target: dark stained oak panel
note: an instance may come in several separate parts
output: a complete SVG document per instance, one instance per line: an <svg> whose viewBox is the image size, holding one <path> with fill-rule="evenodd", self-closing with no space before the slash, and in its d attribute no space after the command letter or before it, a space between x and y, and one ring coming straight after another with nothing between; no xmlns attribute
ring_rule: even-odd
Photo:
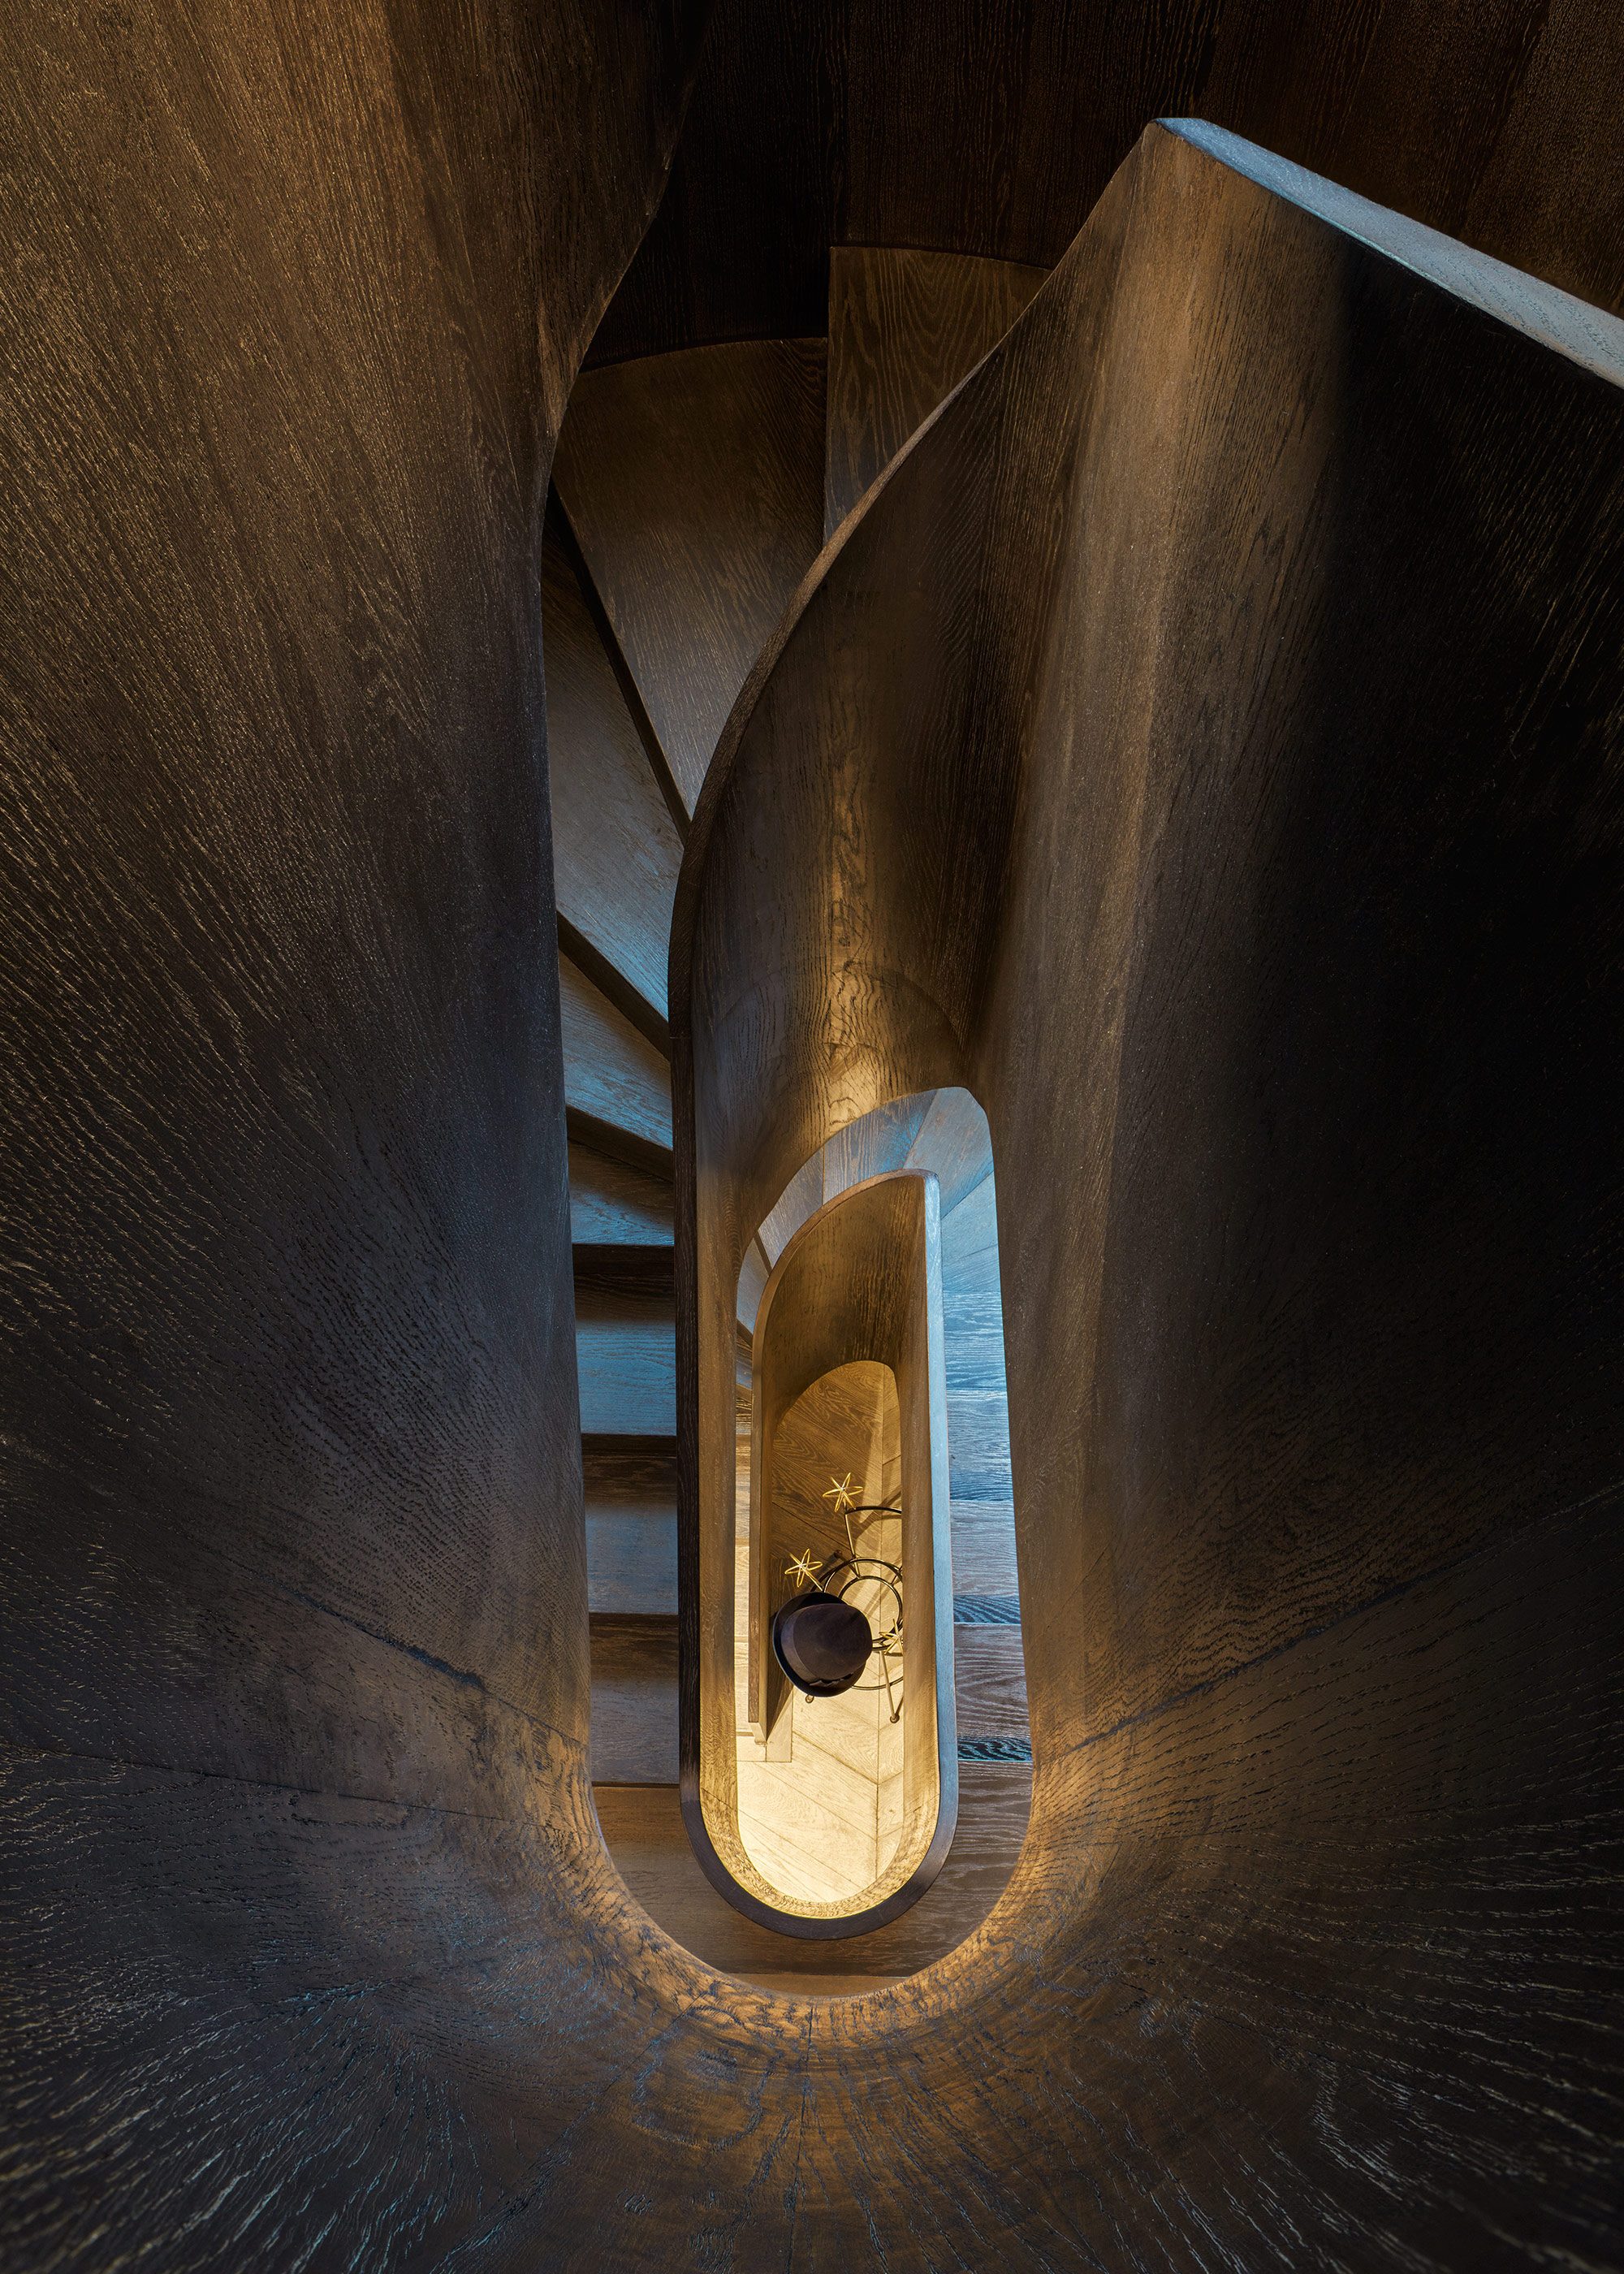
<svg viewBox="0 0 1624 2274"><path fill-rule="evenodd" d="M1048 267L1060 258L1147 124L1166 117L1202 117L1600 305L1624 312L1624 14L1611 0L1508 0L1508 4L1380 6L1363 0L1164 0L1111 8L1034 0L719 0L667 194L592 348L609 361L730 338L798 335L823 328L828 249L909 246Z"/></svg>
<svg viewBox="0 0 1624 2274"><path fill-rule="evenodd" d="M551 538L543 547L542 606L555 884L559 911L663 1019L665 1013L670 914L682 847L570 566Z"/></svg>
<svg viewBox="0 0 1624 2274"><path fill-rule="evenodd" d="M673 1254L669 1246L647 1242L585 1243L576 1241L572 1247L573 1275L578 1299L583 1291L669 1298L673 1294Z"/></svg>
<svg viewBox="0 0 1624 2274"><path fill-rule="evenodd" d="M669 1245L673 1238L673 1196L671 1183L643 1166L635 1166L572 1141L568 1148L571 1240L584 1244L629 1244Z"/></svg>
<svg viewBox="0 0 1624 2274"><path fill-rule="evenodd" d="M591 1615L591 1773L595 1782L663 1787L670 1782L676 1766L676 1628L674 1617L605 1615L594 1610Z"/></svg>
<svg viewBox="0 0 1624 2274"><path fill-rule="evenodd" d="M828 395L824 533L829 536L919 425L1005 332L1044 279L1044 267L902 246L835 245L830 254Z"/></svg>
<svg viewBox="0 0 1624 2274"><path fill-rule="evenodd" d="M11 2274L445 2264L488 2228L541 2134L492 2098L495 2038L526 2008L566 2126L596 2090L554 2032L594 1963L590 1918L613 1885L590 1828L587 1651L538 584L551 445L580 354L657 200L680 114L694 28L674 7L387 5L224 9L162 0L90 11L22 3L5 16L0 666L0 1395L7 1471L0 1571L2 2262Z"/></svg>
<svg viewBox="0 0 1624 2274"><path fill-rule="evenodd" d="M699 1387L682 1505L686 1650L695 1555L730 1522L734 1275L762 1212L840 1124L883 1098L962 1084L985 1103L996 1160L1011 1463L1034 1774L1031 1834L989 1929L916 1983L812 2011L817 2120L798 2134L797 2198L858 2250L919 2265L1477 2264L1617 2260L1620 2037L1598 2004L1622 1945L1611 1864L1624 1817L1618 1648L1624 1334L1606 1266L1624 1222L1618 1145L1624 995L1624 326L1205 129L1153 129L1027 312L842 527L719 749L688 842L673 937L679 1352ZM961 1510L992 1509L991 1471L960 1429ZM906 2207L874 2141L908 2137ZM955 1638L988 1655L1015 1633L978 1622ZM697 1758L694 1683L684 1685L684 1774Z"/></svg>
<svg viewBox="0 0 1624 2274"><path fill-rule="evenodd" d="M677 1468L674 1441L658 1433L629 1437L623 1434L609 1436L587 1433L583 1439L583 1456L584 1486L588 1501L656 1502L673 1506L677 1487Z"/></svg>
<svg viewBox="0 0 1624 2274"><path fill-rule="evenodd" d="M567 956L560 954L558 964L567 1106L613 1132L620 1132L644 1148L670 1148L669 1065L659 1051Z"/></svg>
<svg viewBox="0 0 1624 2274"><path fill-rule="evenodd" d="M733 699L822 541L825 349L822 340L757 340L593 372L576 384L553 476L618 641L690 811Z"/></svg>
<svg viewBox="0 0 1624 2274"><path fill-rule="evenodd" d="M868 1106L964 1082L986 1101L1004 1198L1004 1291L1036 1769L989 1766L926 1901L862 1948L861 1997L787 1999L741 1978L827 1969L683 1881L674 1943L617 1873L589 1782L591 1643L604 1673L603 1747L672 1774L668 1627L589 1628L538 612L551 441L575 364L658 196L693 59L696 10L575 2L199 10L191 0L12 9L1 79L9 260L0 284L1 2261L18 2271L1616 2268L1620 2263L1621 653L1618 335L1322 186L1154 130L1077 255L1059 259L1150 111L1172 102L1252 123L1269 140L1615 304L1623 236L1613 6L1004 5L715 10L688 149L621 308L650 304L663 343L822 324L828 245L843 237L1058 261L1057 275L883 486L776 647L724 753L695 865L718 881L699 1026L673 990L682 1049L703 1043L701 1163L680 1121L685 1433L734 1427L738 1261L764 1210L831 1131ZM650 1802L650 1900L684 1856L669 1782Z"/></svg>

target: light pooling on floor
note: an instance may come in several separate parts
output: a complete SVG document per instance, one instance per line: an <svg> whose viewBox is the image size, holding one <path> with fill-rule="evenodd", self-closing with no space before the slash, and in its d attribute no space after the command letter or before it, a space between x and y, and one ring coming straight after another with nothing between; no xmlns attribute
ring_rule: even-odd
<svg viewBox="0 0 1624 2274"><path fill-rule="evenodd" d="M737 1380L733 1770L737 1778L738 1838L762 1894L778 1890L786 1910L832 1904L854 1915L867 1908L864 1887L884 1888L888 1864L899 1865L892 1809L869 1801L888 1773L868 1768L878 1749L867 1701L791 1698L764 1738L760 1695L752 1717L748 1674L750 1596L749 1544L752 1434L765 1285L799 1231L818 1209L876 1176L927 1175L938 1181L950 1537L933 1550L932 1585L951 1592L950 1687L959 1761L1018 1766L1030 1762L1008 1443L993 1163L986 1118L967 1092L945 1089L895 1100L840 1130L791 1180L744 1258L736 1291L740 1343ZM786 1538L773 1570L807 1547L821 1557L817 1519L831 1476L849 1471L864 1501L900 1499L899 1481L859 1455L871 1427L851 1410L808 1451L814 1488L801 1498L806 1537ZM979 1785L961 1798L961 1829L973 1845L981 1838ZM810 1411L804 1398L784 1419L793 1438ZM861 1764L868 1788L854 1794L848 1773ZM863 1365L835 1371L861 1379Z"/></svg>
<svg viewBox="0 0 1624 2274"><path fill-rule="evenodd" d="M763 1877L790 1900L815 1902L855 1901L880 1878L895 1854L903 1820L902 1665L873 1657L858 1686L838 1697L814 1698L792 1690L767 1741L752 1726L748 1710L749 1502L748 1451L741 1463L736 1516L735 1685L740 1834L747 1854ZM781 1551L808 1554L824 1569L854 1546L858 1555L900 1563L902 1525L896 1517L855 1517L850 1532L823 1495L835 1480L848 1475L860 1508L898 1502L901 1486L900 1421L895 1380L889 1367L859 1360L829 1372L803 1394L778 1429L775 1446L772 1533ZM883 1627L889 1608L871 1579L849 1592L849 1598Z"/></svg>

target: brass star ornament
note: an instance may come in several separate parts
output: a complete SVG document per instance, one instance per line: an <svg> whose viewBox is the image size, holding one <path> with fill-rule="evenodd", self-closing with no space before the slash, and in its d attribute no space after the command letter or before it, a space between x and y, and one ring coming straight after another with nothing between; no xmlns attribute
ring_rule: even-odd
<svg viewBox="0 0 1624 2274"><path fill-rule="evenodd" d="M856 1505L857 1496L852 1487L850 1472L842 1479L831 1478L831 1487L821 1495L833 1502L835 1514L843 1514Z"/></svg>
<svg viewBox="0 0 1624 2274"><path fill-rule="evenodd" d="M821 1561L814 1558L808 1549L804 1549L785 1570L784 1577L795 1580L798 1585L810 1586L814 1584L816 1574L823 1568Z"/></svg>

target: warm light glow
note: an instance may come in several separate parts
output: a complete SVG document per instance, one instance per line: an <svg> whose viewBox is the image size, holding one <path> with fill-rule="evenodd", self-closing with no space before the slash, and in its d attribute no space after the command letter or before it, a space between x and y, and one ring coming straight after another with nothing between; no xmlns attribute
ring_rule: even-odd
<svg viewBox="0 0 1624 2274"><path fill-rule="evenodd" d="M745 1851L763 1878L790 1902L853 1902L882 1875L896 1852L903 1822L903 1740L900 1658L888 1659L876 1650L857 1687L837 1697L791 1695L767 1743L747 1719L748 1608L748 1495L741 1494L737 1551L739 1828ZM860 1362L825 1376L797 1403L779 1442L780 1506L804 1510L809 1525L819 1497L843 1523L850 1546L863 1556L900 1561L902 1524L895 1515L868 1519L851 1540L851 1510L896 1497L900 1480L899 1421L895 1381L888 1367ZM829 1438L852 1445L853 1427L862 1439L862 1455L818 1494L816 1453ZM800 1586L832 1565L808 1546L783 1568L786 1577ZM851 1597L866 1616L880 1607L889 1625L892 1608L883 1591L869 1585Z"/></svg>

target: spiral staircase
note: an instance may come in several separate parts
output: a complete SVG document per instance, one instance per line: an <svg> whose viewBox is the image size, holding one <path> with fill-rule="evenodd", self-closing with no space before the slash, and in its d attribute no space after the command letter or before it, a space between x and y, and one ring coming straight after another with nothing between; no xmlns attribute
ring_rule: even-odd
<svg viewBox="0 0 1624 2274"><path fill-rule="evenodd" d="M617 1864L653 1916L700 1955L758 1983L848 1990L898 1978L956 1945L984 1916L1010 1876L1025 1832L1031 1779L1003 1365L995 1181L981 1161L950 1178L943 1197L943 1296L966 1351L949 1382L960 1799L954 1849L942 1878L910 1917L874 1934L808 1950L733 1913L706 1882L690 1849L678 1806L677 1574L671 1096L665 988L672 907L688 827L718 738L758 655L827 538L912 434L1020 313L1046 272L1012 261L902 248L831 248L827 337L729 343L586 368L563 424L545 535L543 607L592 1653L592 1770L598 1817ZM748 1472L753 1305L787 1232L752 1246L740 1304L738 1393L741 1476ZM864 1156L865 1173L905 1166L930 1111L924 1096Z"/></svg>
<svg viewBox="0 0 1624 2274"><path fill-rule="evenodd" d="M1624 14L1608 0L480 0L23 4L4 72L0 641L0 1301L5 1510L0 1528L0 2261L8 2274L1556 2274L1624 2267L1620 1963L1624 1005ZM870 1115L890 1116L873 1167L918 1161L959 1094L984 1112L992 1172L941 1184L963 1368L947 1397L961 1815L940 1879L872 1935L799 1943L725 1901L689 1846L694 1766L738 1767L734 1666L693 1581L733 1577L752 1321L778 1238Z"/></svg>

